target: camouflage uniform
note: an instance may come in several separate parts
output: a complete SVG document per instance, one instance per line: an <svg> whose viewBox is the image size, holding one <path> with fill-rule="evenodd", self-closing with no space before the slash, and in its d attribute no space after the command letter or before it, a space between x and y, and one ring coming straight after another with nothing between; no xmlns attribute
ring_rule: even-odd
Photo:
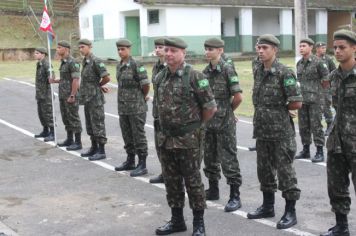
<svg viewBox="0 0 356 236"><path fill-rule="evenodd" d="M153 67L152 72L152 80L153 88L154 92L153 101L152 115L154 119L154 132L155 146L158 157L159 159L159 151L158 138L158 134L160 131L159 120L157 102L157 88L156 75L166 67L166 63L162 64L161 65L160 60L158 60Z"/></svg>
<svg viewBox="0 0 356 236"><path fill-rule="evenodd" d="M350 184L349 178L349 174L351 171L353 185L356 186L356 110L356 65L350 72L346 73L339 68L335 70L330 74L330 78L332 85L332 101L336 111L335 123L327 141L328 156L327 161L328 191L333 212L337 213L348 214L350 210L351 199L348 188Z"/></svg>
<svg viewBox="0 0 356 236"><path fill-rule="evenodd" d="M302 101L302 97L293 72L275 59L270 70L264 72L264 65L260 64L256 70L254 76L253 101L255 109L254 118L254 137L256 138L257 158L257 166L258 178L261 184L261 191L266 192L274 192L277 190L276 173L278 178L278 189L282 191L282 196L288 200L298 200L300 196L300 191L297 185L297 180L295 171L293 165L293 161L296 150L295 134L293 122L290 117L286 104L289 102L295 102Z"/></svg>
<svg viewBox="0 0 356 236"><path fill-rule="evenodd" d="M70 131L76 133L81 133L82 129L80 118L78 113L79 109L79 103L77 98L74 103L68 103L67 100L71 93L72 86L72 82L74 78L80 78L80 64L75 62L75 59L69 55L69 57L61 60L61 64L59 70L60 70L59 93L60 110L61 112L62 120L65 126L66 131Z"/></svg>
<svg viewBox="0 0 356 236"><path fill-rule="evenodd" d="M323 128L321 123L322 115L320 106L320 102L322 97L322 89L321 84L322 80L326 79L329 73L327 66L315 56L311 55L307 60L302 59L298 61L297 66L297 78L300 83L303 99L303 106L298 112L299 128L301 139L303 145L310 145L312 141L311 138L312 133L313 135L314 142L316 146L324 146L324 137Z"/></svg>
<svg viewBox="0 0 356 236"><path fill-rule="evenodd" d="M207 122L204 146L204 163L205 165L204 172L207 178L211 181L217 181L221 178L220 173L220 165L227 180L227 184L240 186L242 181L237 155L236 138L236 126L235 117L231 105L231 98L235 93L239 93L243 92L240 88L237 75L233 67L222 59L221 58L215 70L212 68L210 63L202 72L207 76L217 104L218 110L212 119Z"/></svg>
<svg viewBox="0 0 356 236"><path fill-rule="evenodd" d="M224 53L223 54L222 52L221 57L224 61L232 66L235 72L236 72L235 65L232 59L229 57Z"/></svg>
<svg viewBox="0 0 356 236"><path fill-rule="evenodd" d="M190 66L184 63L173 75L166 66L156 77L157 83L157 100L159 119L162 130L159 136L160 155L162 168L162 172L165 182L168 203L171 208L184 208L185 196L183 183L183 179L188 193L190 206L194 210L203 210L206 208L204 188L201 178L200 171L200 166L202 159L202 142L203 130L200 128L202 119L202 110L217 107L207 79L199 72L190 68Z"/></svg>
<svg viewBox="0 0 356 236"><path fill-rule="evenodd" d="M332 98L330 88L323 88L323 92L321 102L321 106L322 112L324 116L325 120L328 125L330 125L333 120L333 115L331 109ZM331 57L327 55L323 55L323 56L319 58L328 66L329 73L336 69L335 63L334 63L332 58Z"/></svg>
<svg viewBox="0 0 356 236"><path fill-rule="evenodd" d="M99 144L106 144L107 141L105 127L105 117L104 108L105 100L104 95L100 87L100 82L101 78L109 75L106 69L105 65L100 58L98 58L91 53L88 57L83 59L82 66L82 76L79 93L79 99L80 105L84 105L85 118L86 124L87 134L92 137L90 138Z"/></svg>
<svg viewBox="0 0 356 236"><path fill-rule="evenodd" d="M149 84L146 69L142 66L131 57L130 57L127 63L123 64L122 60L118 65L116 69L117 73L116 76L118 83L118 111L121 130L125 145L124 147L128 155L133 155L137 154L140 155L147 156L147 141L144 128L146 120L147 106L141 86Z"/></svg>
<svg viewBox="0 0 356 236"><path fill-rule="evenodd" d="M48 60L44 58L41 61L37 62L36 73L36 79L35 83L36 91L36 98L37 102L38 114L41 124L44 127L53 127L53 114L52 107L51 88L48 80L49 76L49 65Z"/></svg>

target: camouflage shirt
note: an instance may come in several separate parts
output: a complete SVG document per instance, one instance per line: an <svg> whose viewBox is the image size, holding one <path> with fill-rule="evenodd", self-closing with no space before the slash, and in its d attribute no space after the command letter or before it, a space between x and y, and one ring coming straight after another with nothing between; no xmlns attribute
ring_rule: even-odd
<svg viewBox="0 0 356 236"><path fill-rule="evenodd" d="M265 140L280 140L292 137L295 135L287 107L288 102L302 101L300 89L296 81L295 75L292 70L288 68L276 60L275 59L270 70L266 71L261 63L254 73L253 102L255 109L253 124L254 122L254 138Z"/></svg>
<svg viewBox="0 0 356 236"><path fill-rule="evenodd" d="M157 92L157 85L156 80L155 78L158 73L166 67L166 63L161 64L159 60L158 60L153 67L152 72L152 81L154 93L153 99L153 103L152 114L155 119L158 119L158 115L157 98L156 100Z"/></svg>
<svg viewBox="0 0 356 236"><path fill-rule="evenodd" d="M199 148L200 142L200 130L197 128L184 133L183 135L172 136L166 133L170 131L184 128L192 124L197 124L200 126L202 119L202 113L203 109L210 109L216 107L216 103L209 85L209 82L203 74L193 69L185 63L174 73L171 73L168 67L164 68L156 77L157 81L157 101L160 125L162 128L162 132L160 132L158 140L159 146L163 146L167 149L179 148L184 149Z"/></svg>
<svg viewBox="0 0 356 236"><path fill-rule="evenodd" d="M48 80L50 75L49 69L49 65L48 60L45 58L38 62L37 61L36 70L36 79L35 83L36 91L36 98L37 100L42 99L46 99L51 98L51 90L50 85Z"/></svg>
<svg viewBox="0 0 356 236"><path fill-rule="evenodd" d="M221 53L221 58L226 62L232 66L235 71L235 65L232 59L229 57L224 53L222 55Z"/></svg>
<svg viewBox="0 0 356 236"><path fill-rule="evenodd" d="M331 133L327 142L328 151L333 151L338 149L340 142L332 142L340 138L341 142L346 150L343 151L349 152L355 154L356 152L356 94L356 65L354 65L353 69L347 72L343 72L340 67L332 72L330 76L332 92L333 97L332 98L333 105L336 109L336 122Z"/></svg>
<svg viewBox="0 0 356 236"><path fill-rule="evenodd" d="M147 72L143 65L136 61L131 57L130 57L127 63L124 64L121 60L117 66L116 71L117 72L116 76L118 84L118 109L119 115L129 115L138 114L142 113L147 112L147 106L141 86L149 84L149 81L147 76Z"/></svg>
<svg viewBox="0 0 356 236"><path fill-rule="evenodd" d="M72 83L73 79L78 78L79 80L80 76L80 64L76 62L74 58L70 56L69 57L61 60L61 64L59 69L60 73L59 90L59 99L66 99L70 96L72 88Z"/></svg>
<svg viewBox="0 0 356 236"><path fill-rule="evenodd" d="M228 63L221 59L217 65L215 69L213 69L211 63L203 70L203 74L207 76L208 80L216 101L218 109L213 118L207 122L207 128L209 129L220 130L224 128L232 122L234 122L234 116L233 111L231 105L231 97L236 93L241 93L242 91L239 84L238 76L233 67Z"/></svg>
<svg viewBox="0 0 356 236"><path fill-rule="evenodd" d="M336 69L336 66L333 60L330 56L326 55L324 55L321 57L318 58L322 60L322 62L323 62L327 65L329 72L331 72Z"/></svg>
<svg viewBox="0 0 356 236"><path fill-rule="evenodd" d="M257 57L253 58L252 63L252 70L254 75L255 70L257 70L257 68L258 68L261 63L262 65L261 59L260 61L259 56L255 56Z"/></svg>
<svg viewBox="0 0 356 236"><path fill-rule="evenodd" d="M328 76L329 72L327 65L314 55L312 55L306 60L300 59L297 64L297 78L300 83L303 99L303 103L307 104L320 103L321 96L323 91L321 84L322 80L328 80Z"/></svg>
<svg viewBox="0 0 356 236"><path fill-rule="evenodd" d="M100 88L100 84L101 78L109 75L105 65L99 57L98 59L95 55L91 54L86 58L84 58L82 64L81 81L79 93L79 100L80 104L84 104L90 101L94 96L103 104L105 103L103 93Z"/></svg>

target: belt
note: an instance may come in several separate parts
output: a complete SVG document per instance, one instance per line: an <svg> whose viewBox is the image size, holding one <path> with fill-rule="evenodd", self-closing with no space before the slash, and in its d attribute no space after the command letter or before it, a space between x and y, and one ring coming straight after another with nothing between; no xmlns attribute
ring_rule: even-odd
<svg viewBox="0 0 356 236"><path fill-rule="evenodd" d="M183 136L188 133L199 128L200 128L201 124L200 122L195 122L184 125L183 125L180 127L174 128L162 125L162 131L165 136L175 137L179 137Z"/></svg>

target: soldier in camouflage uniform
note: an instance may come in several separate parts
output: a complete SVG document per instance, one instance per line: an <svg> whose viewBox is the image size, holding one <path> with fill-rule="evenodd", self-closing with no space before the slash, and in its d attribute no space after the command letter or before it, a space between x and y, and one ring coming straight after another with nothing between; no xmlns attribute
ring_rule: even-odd
<svg viewBox="0 0 356 236"><path fill-rule="evenodd" d="M54 132L53 117L52 104L52 100L51 95L52 97L51 89L49 81L50 74L50 70L48 61L46 57L47 55L47 49L41 47L35 49L35 53L34 55L36 60L38 60L36 67L36 80L35 84L36 88L36 98L37 102L38 114L41 124L43 127L43 131L39 134L33 137L37 138L43 137L45 142L52 141L54 140Z"/></svg>
<svg viewBox="0 0 356 236"><path fill-rule="evenodd" d="M82 64L81 83L79 93L79 99L80 105L84 105L85 118L87 133L90 137L91 141L91 146L89 150L81 154L82 157L87 157L91 161L105 159L106 156L104 147L107 141L105 127L105 117L104 108L105 100L104 95L109 89L103 86L109 82L110 78L105 65L101 59L91 53L92 44L90 40L84 39L79 40L79 48L80 52L84 58Z"/></svg>
<svg viewBox="0 0 356 236"><path fill-rule="evenodd" d="M311 138L313 136L317 151L315 155L312 159L312 162L322 162L324 159L323 149L324 143L324 137L323 128L321 123L322 115L320 104L323 92L322 82L327 80L329 72L326 64L322 62L319 58L312 54L312 50L314 43L314 41L308 38L301 40L299 46L300 54L304 57L297 62L297 78L300 83L303 99L303 107L298 111L299 130L303 146L303 150L294 159L306 159L310 158L310 145L312 141Z"/></svg>
<svg viewBox="0 0 356 236"><path fill-rule="evenodd" d="M185 199L184 183L187 190L190 206L193 211L193 236L205 235L204 218L204 209L206 208L204 186L201 179L200 170L200 166L202 158L202 137L204 132L201 126L213 116L216 110L216 104L208 81L203 74L195 70L189 65L185 63L184 58L186 54L185 48L188 46L184 41L178 38L166 38L164 41L167 67L160 72L156 77L157 83L157 102L160 126L162 130L159 137L160 155L163 175L166 188L168 204L172 212L172 220L163 226L156 229L156 235L167 235L175 232L186 231L186 227L183 215L183 210Z"/></svg>
<svg viewBox="0 0 356 236"><path fill-rule="evenodd" d="M117 73L116 77L118 82L118 112L120 116L120 125L125 145L124 147L127 153L127 160L120 166L115 168L116 171L131 170L130 176L140 176L147 173L146 162L147 154L147 141L144 128L146 120L147 106L146 102L150 86L147 76L147 72L143 65L142 65L130 56L132 42L126 39L121 39L116 42L116 44L121 60L116 69ZM137 154L139 159L138 165L135 168L135 154Z"/></svg>
<svg viewBox="0 0 356 236"><path fill-rule="evenodd" d="M350 206L351 202L349 189L350 183L349 177L350 173L355 190L356 188L356 107L356 61L354 58L356 51L356 33L348 30L339 30L334 33L334 47L336 60L340 63L339 68L333 71L330 75L332 95L332 102L336 112L335 119L330 127L332 130L326 144L328 152L327 165L328 192L332 209L336 217L336 225L320 236L349 236L348 222L347 215L350 211Z"/></svg>
<svg viewBox="0 0 356 236"><path fill-rule="evenodd" d="M247 214L248 219L257 219L271 217L275 217L274 206L275 199L274 194L277 188L282 191L282 197L286 200L285 211L281 219L277 224L277 229L285 229L295 225L297 221L295 205L300 196L300 190L297 185L297 180L295 171L293 165L293 160L296 150L295 134L293 121L289 115L289 110L299 109L302 105L302 96L293 71L282 64L276 59L276 54L278 50L279 40L273 35L267 34L259 37L258 46L260 60L263 62L254 72L253 103L255 108L254 119L254 126L253 135L256 139L257 155L257 168L258 178L261 184L260 188L263 193L263 204L254 211ZM278 186L276 180L276 174L278 179Z"/></svg>
<svg viewBox="0 0 356 236"><path fill-rule="evenodd" d="M81 134L82 128L80 119L78 111L79 111L79 102L77 97L77 93L79 88L80 72L80 65L70 54L70 46L69 42L63 40L58 42L57 47L57 55L61 58L60 73L60 80L51 79L51 82L55 83L59 83L59 95L60 109L63 123L67 132L67 138L62 143L58 143L58 146L62 147L66 146L68 150L78 150L82 148L81 139ZM73 132L75 135L75 142L73 139Z"/></svg>
<svg viewBox="0 0 356 236"><path fill-rule="evenodd" d="M153 67L152 72L152 82L154 91L153 102L152 114L154 119L154 135L156 152L159 160L159 152L158 137L160 130L158 115L157 98L157 87L155 78L158 73L166 67L165 59L164 44L164 40L163 38L159 38L154 41L155 47L155 53L159 58L158 60ZM152 183L164 183L164 182L162 174L157 175L159 176L150 179L149 182Z"/></svg>
<svg viewBox="0 0 356 236"><path fill-rule="evenodd" d="M333 116L331 108L331 104L332 98L330 88L324 88L323 91L321 102L321 109L327 124L327 129L329 128L333 120ZM335 63L334 62L332 58L326 54L326 43L322 42L317 42L316 45L316 56L324 62L328 67L329 72L331 72L336 69Z"/></svg>
<svg viewBox="0 0 356 236"><path fill-rule="evenodd" d="M222 168L223 173L227 180L227 184L230 185L230 198L225 208L226 213L236 210L241 207L240 194L239 190L242 180L240 172L239 163L237 158L236 135L236 124L234 111L240 104L242 100L241 91L237 74L231 64L224 61L221 57L224 45L224 41L217 38L211 38L206 40L204 44L206 57L209 63L203 71L208 79L216 101L218 109L213 118L207 122L204 146L204 172L209 181L209 189L206 190L206 200L219 200L219 191L218 182L221 177L220 174Z"/></svg>

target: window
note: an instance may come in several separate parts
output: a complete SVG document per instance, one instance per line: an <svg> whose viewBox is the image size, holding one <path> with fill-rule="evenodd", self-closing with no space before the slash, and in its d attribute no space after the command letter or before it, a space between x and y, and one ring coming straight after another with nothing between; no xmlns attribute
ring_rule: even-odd
<svg viewBox="0 0 356 236"><path fill-rule="evenodd" d="M93 27L94 41L96 41L104 39L104 32L103 19L103 15L93 15Z"/></svg>
<svg viewBox="0 0 356 236"><path fill-rule="evenodd" d="M151 24L155 24L159 23L159 10L149 10L148 13L148 23Z"/></svg>

